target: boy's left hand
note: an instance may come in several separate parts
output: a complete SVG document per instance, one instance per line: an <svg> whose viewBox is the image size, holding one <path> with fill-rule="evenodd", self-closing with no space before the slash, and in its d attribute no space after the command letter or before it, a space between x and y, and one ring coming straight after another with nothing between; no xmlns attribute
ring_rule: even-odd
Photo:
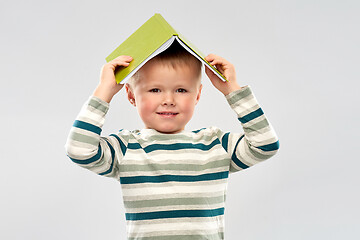
<svg viewBox="0 0 360 240"><path fill-rule="evenodd" d="M241 89L236 80L236 75L234 66L229 62L225 59L221 57L214 54L210 54L204 59L207 61L213 66L215 66L218 71L229 81L225 82L220 79L217 75L212 72L209 68L205 67L205 71L210 80L215 87L221 92L225 95L227 95L233 91Z"/></svg>

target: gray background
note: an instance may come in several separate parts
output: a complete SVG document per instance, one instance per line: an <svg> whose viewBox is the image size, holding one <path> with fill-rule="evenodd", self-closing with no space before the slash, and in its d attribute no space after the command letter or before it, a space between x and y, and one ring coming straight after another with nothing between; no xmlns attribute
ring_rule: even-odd
<svg viewBox="0 0 360 240"><path fill-rule="evenodd" d="M356 96L359 92L359 1L312 0L214 1L56 1L2 1L0 3L1 136L0 213L0 239L125 239L125 221L120 184L114 180L98 176L75 165L65 156L64 145L71 126L81 106L97 85L101 67L105 62L104 58L154 13L158 12L205 53L214 53L225 57L235 65L240 86L250 85L280 139L280 151L275 157L248 170L232 175L229 184L226 209L226 239L262 240L267 239L360 239L359 180L359 100ZM204 91L188 130L213 125L229 131L242 131L232 110L228 107L224 98L203 76ZM123 90L113 100L103 133L108 134L123 128L132 129L141 128L142 124L135 109L126 101Z"/></svg>

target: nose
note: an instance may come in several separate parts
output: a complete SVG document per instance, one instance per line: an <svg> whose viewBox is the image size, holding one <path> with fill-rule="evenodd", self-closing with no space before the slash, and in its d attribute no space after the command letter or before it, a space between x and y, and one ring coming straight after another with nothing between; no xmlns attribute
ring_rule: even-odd
<svg viewBox="0 0 360 240"><path fill-rule="evenodd" d="M175 100L173 94L169 93L166 93L166 95L165 93L162 101L162 105L171 106L175 106Z"/></svg>

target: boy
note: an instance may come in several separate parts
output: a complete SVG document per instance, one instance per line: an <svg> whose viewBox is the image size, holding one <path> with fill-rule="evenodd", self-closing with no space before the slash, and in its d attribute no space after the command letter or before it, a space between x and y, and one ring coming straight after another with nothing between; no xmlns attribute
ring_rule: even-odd
<svg viewBox="0 0 360 240"><path fill-rule="evenodd" d="M196 131L188 131L184 130L191 117L201 94L201 63L194 57L181 47L174 45L145 64L125 86L129 102L136 107L146 128L133 131L124 130L106 137L100 136L105 116L112 98L124 85L115 83L114 73L115 67L127 67L132 60L131 56L121 56L104 65L102 69L100 82L93 94L83 107L72 128L66 145L67 155L76 163L100 175L114 178L120 181L122 189L124 205L126 209L127 235L129 240L162 239L224 239L224 210L228 173L239 171L271 157L277 152L279 145L277 137L258 104L249 86L240 87L237 83L234 66L221 57L211 54L205 58L227 78L228 82L224 82L206 68L206 73L214 86L224 94L231 108L237 113L246 134L226 133L215 127L204 128Z"/></svg>

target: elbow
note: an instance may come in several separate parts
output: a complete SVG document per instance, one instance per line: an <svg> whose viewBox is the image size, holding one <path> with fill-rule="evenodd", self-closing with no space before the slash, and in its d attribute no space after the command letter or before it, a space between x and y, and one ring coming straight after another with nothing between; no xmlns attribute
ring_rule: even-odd
<svg viewBox="0 0 360 240"><path fill-rule="evenodd" d="M275 152L275 153L279 150L280 144L279 145L279 140L277 140L277 141L270 144L265 145L257 147L258 148L265 152Z"/></svg>
<svg viewBox="0 0 360 240"><path fill-rule="evenodd" d="M279 150L280 146L279 140L277 140L277 141L271 144L270 143L270 148L273 154L271 155L275 155Z"/></svg>
<svg viewBox="0 0 360 240"><path fill-rule="evenodd" d="M277 152L279 150L280 146L279 140L277 140L274 144L274 150Z"/></svg>
<svg viewBox="0 0 360 240"><path fill-rule="evenodd" d="M275 141L275 142L265 145L257 147L263 154L263 155L265 158L266 159L270 158L276 154L279 151L280 145L278 140Z"/></svg>

